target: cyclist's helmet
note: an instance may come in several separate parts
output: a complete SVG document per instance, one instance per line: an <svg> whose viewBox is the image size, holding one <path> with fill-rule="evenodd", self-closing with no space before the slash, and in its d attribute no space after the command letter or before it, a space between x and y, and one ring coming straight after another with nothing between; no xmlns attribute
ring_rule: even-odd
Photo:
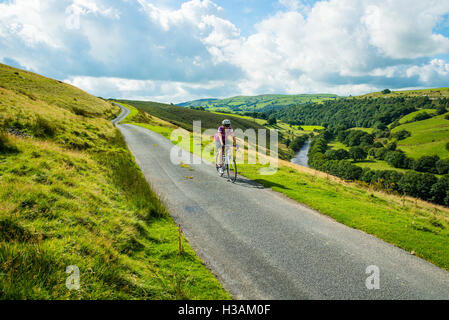
<svg viewBox="0 0 449 320"><path fill-rule="evenodd" d="M225 126L230 126L231 125L231 121L226 119L227 120L223 120L222 124Z"/></svg>

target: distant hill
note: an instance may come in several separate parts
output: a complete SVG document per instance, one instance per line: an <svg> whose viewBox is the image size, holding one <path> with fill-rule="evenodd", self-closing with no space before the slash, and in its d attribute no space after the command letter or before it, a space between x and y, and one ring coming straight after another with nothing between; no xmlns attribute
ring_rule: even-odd
<svg viewBox="0 0 449 320"><path fill-rule="evenodd" d="M215 111L239 112L252 111L258 111L258 112L271 110L275 110L300 104L313 103L319 103L328 100L335 100L339 98L339 96L331 94L300 94L298 95L271 95L249 96L239 96L223 99L202 99L178 104L178 106L187 107L203 107Z"/></svg>
<svg viewBox="0 0 449 320"><path fill-rule="evenodd" d="M211 98L209 99L203 99L195 100L190 102L186 102L177 104L178 106L183 107L191 107L189 106L196 107L200 107L206 104L212 103L218 100L218 99Z"/></svg>
<svg viewBox="0 0 449 320"><path fill-rule="evenodd" d="M215 113L184 108L178 106L154 102L145 101L116 100L116 101L125 103L171 123L190 131L193 131L193 121L202 120L202 130L214 128L218 128L225 117ZM245 130L249 128L258 129L262 129L265 128L254 120L250 120L239 117L235 117L228 115L226 117L232 121L233 128Z"/></svg>
<svg viewBox="0 0 449 320"><path fill-rule="evenodd" d="M385 93L384 91L380 92L376 92L363 95L354 98L377 98L382 97L386 98L391 97L421 97L426 96L432 99L445 98L449 98L449 88L434 88L432 89L406 90L400 91L396 91L390 90L390 93Z"/></svg>

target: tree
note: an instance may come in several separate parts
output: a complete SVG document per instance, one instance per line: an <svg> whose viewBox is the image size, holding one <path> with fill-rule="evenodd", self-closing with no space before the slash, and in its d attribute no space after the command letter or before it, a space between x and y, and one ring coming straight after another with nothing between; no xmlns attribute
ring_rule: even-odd
<svg viewBox="0 0 449 320"><path fill-rule="evenodd" d="M410 163L407 157L403 152L395 151L389 151L385 156L385 161L390 165L396 168L401 168L408 169L409 167L409 163Z"/></svg>
<svg viewBox="0 0 449 320"><path fill-rule="evenodd" d="M424 112L417 114L412 120L412 122L422 121L428 119L432 117L429 113L425 112Z"/></svg>
<svg viewBox="0 0 449 320"><path fill-rule="evenodd" d="M359 180L362 175L363 171L361 167L354 165L349 162L345 160L340 160L342 161L337 162L337 170L336 174L340 177L347 180Z"/></svg>
<svg viewBox="0 0 449 320"><path fill-rule="evenodd" d="M437 160L435 167L436 165L436 167L438 174L444 175L449 173L449 159L442 159L438 161Z"/></svg>
<svg viewBox="0 0 449 320"><path fill-rule="evenodd" d="M387 125L385 123L378 121L380 122L378 122L373 126L377 129L383 131L387 129Z"/></svg>
<svg viewBox="0 0 449 320"><path fill-rule="evenodd" d="M447 111L446 107L444 105L440 105L437 109L437 115L442 115L446 113Z"/></svg>
<svg viewBox="0 0 449 320"><path fill-rule="evenodd" d="M377 159L381 160L385 160L385 157L388 152L389 151L385 148L379 148L375 150L374 158L375 157Z"/></svg>
<svg viewBox="0 0 449 320"><path fill-rule="evenodd" d="M336 150L330 150L326 151L325 155L327 159L332 160L340 160L349 159L350 157L350 155L348 151L344 149L340 149Z"/></svg>
<svg viewBox="0 0 449 320"><path fill-rule="evenodd" d="M276 125L277 123L277 119L273 116L271 116L268 120L268 125Z"/></svg>
<svg viewBox="0 0 449 320"><path fill-rule="evenodd" d="M441 159L437 156L424 156L415 161L415 162L413 166L413 169L417 171L422 172L437 173L436 163Z"/></svg>
<svg viewBox="0 0 449 320"><path fill-rule="evenodd" d="M431 192L432 186L438 182L438 179L433 175L428 173L424 174L411 171L406 172L399 182L399 187L401 191L413 197L417 197L426 200L431 200L432 196Z"/></svg>
<svg viewBox="0 0 449 320"><path fill-rule="evenodd" d="M430 191L432 203L433 202L443 205L447 205L446 200L448 195L449 187L449 177L443 176L445 177L440 178L437 183L436 183L432 186Z"/></svg>
<svg viewBox="0 0 449 320"><path fill-rule="evenodd" d="M383 144L380 142L376 142L373 144L373 148L383 148Z"/></svg>
<svg viewBox="0 0 449 320"><path fill-rule="evenodd" d="M395 151L397 148L397 143L395 142L391 142L393 143L387 144L386 149L389 151Z"/></svg>
<svg viewBox="0 0 449 320"><path fill-rule="evenodd" d="M390 89L386 89L381 92L384 94L390 94L391 92L391 90Z"/></svg>
<svg viewBox="0 0 449 320"><path fill-rule="evenodd" d="M367 156L367 152L361 147L354 147L349 150L349 153L352 159L354 159L354 161L360 161L366 159Z"/></svg>
<svg viewBox="0 0 449 320"><path fill-rule="evenodd" d="M398 141L403 140L411 136L411 133L409 131L405 130L401 130L401 131L396 132L392 134L392 138L394 138L398 140Z"/></svg>
<svg viewBox="0 0 449 320"><path fill-rule="evenodd" d="M364 143L371 145L374 143L374 137L371 135L363 131L359 130L350 130L349 134L344 139L343 143L350 147L358 146Z"/></svg>
<svg viewBox="0 0 449 320"><path fill-rule="evenodd" d="M302 135L297 137L292 141L294 142L291 142L290 147L293 151L297 152L302 148L305 143L310 138L306 135Z"/></svg>

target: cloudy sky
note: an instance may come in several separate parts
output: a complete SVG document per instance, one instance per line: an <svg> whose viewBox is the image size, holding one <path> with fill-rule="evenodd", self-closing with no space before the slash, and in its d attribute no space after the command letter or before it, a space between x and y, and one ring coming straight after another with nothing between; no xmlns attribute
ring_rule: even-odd
<svg viewBox="0 0 449 320"><path fill-rule="evenodd" d="M199 98L272 93L334 93L342 95L354 95L384 89L449 86L449 0L336 0L324 1L302 0L19 0L0 0L0 62L26 69L73 84L95 95L107 97L142 99L176 103Z"/></svg>

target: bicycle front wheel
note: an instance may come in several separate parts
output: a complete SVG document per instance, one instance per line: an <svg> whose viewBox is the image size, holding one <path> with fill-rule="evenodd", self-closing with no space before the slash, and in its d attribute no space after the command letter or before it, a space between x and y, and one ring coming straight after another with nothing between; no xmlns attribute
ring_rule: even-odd
<svg viewBox="0 0 449 320"><path fill-rule="evenodd" d="M234 184L237 179L237 167L236 162L234 159L230 159L229 163L227 166L227 168L228 180L232 182Z"/></svg>

